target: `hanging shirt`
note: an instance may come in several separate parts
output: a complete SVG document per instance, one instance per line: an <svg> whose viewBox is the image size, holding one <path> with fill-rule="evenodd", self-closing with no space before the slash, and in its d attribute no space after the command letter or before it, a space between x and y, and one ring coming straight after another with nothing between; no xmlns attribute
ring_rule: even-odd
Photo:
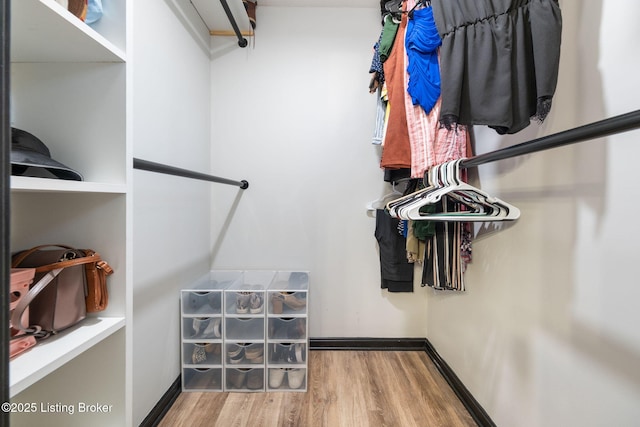
<svg viewBox="0 0 640 427"><path fill-rule="evenodd" d="M431 7L424 8L413 10L412 16L408 21L405 42L405 46L408 59L407 71L409 78L407 90L411 96L414 105L420 105L428 114L440 96L440 74L438 56L438 48L442 43L435 24Z"/></svg>
<svg viewBox="0 0 640 427"><path fill-rule="evenodd" d="M408 17L404 13L388 60L383 64L388 95L388 103L389 113L385 131L382 155L380 164L381 168L398 169L411 167L411 154L404 101L406 91L405 78L406 73L404 39Z"/></svg>
<svg viewBox="0 0 640 427"><path fill-rule="evenodd" d="M557 0L432 0L433 15L443 43L440 49L442 108L440 119L448 128L455 123L467 125L488 125L501 134L518 132L529 125L531 116L543 121L550 109L557 82L560 53L562 18Z"/></svg>

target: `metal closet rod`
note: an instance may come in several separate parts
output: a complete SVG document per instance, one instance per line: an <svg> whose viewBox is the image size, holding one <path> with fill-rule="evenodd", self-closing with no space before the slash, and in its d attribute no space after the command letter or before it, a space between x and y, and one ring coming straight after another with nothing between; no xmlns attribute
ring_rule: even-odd
<svg viewBox="0 0 640 427"><path fill-rule="evenodd" d="M487 153L474 156L464 160L460 163L460 167L467 168L478 166L482 164L549 149L597 138L603 137L636 129L640 127L640 109L632 112L613 117L589 124L539 138Z"/></svg>
<svg viewBox="0 0 640 427"><path fill-rule="evenodd" d="M247 180L237 181L192 171L150 161L134 158L133 161L133 165L134 169L144 170L154 172L171 175L218 183L237 186L244 190L248 188L249 184Z"/></svg>
<svg viewBox="0 0 640 427"><path fill-rule="evenodd" d="M232 13L226 0L219 0L224 10L236 36L238 39L238 44L242 49L248 45L248 42L243 36Z"/></svg>

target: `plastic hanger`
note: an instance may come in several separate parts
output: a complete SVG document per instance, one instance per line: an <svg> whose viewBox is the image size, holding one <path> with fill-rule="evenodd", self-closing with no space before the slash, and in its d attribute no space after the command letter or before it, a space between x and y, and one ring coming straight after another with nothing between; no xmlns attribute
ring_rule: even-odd
<svg viewBox="0 0 640 427"><path fill-rule="evenodd" d="M459 165L463 159L458 159L444 164L438 168L439 174L438 188L428 193L409 205L405 205L398 213L400 218L415 220L460 221L491 221L514 220L519 218L520 212L518 208L486 193L475 187L461 181ZM470 209L465 211L421 214L420 210L423 206L437 203L443 196L460 203Z"/></svg>
<svg viewBox="0 0 640 427"><path fill-rule="evenodd" d="M387 203L387 210L391 216L402 219L446 221L491 221L514 220L519 218L520 212L518 208L486 193L479 189L464 182L460 178L460 164L463 159L458 159L431 168L425 175L425 188ZM436 205L443 197L454 201L466 209L454 212L428 213L420 212L421 208L428 205Z"/></svg>
<svg viewBox="0 0 640 427"><path fill-rule="evenodd" d="M429 192L433 191L437 186L437 182L439 166L438 165L431 168L425 175L425 183L426 187L404 196L391 201L386 206L386 210L393 216L397 218L397 212L401 207L413 202Z"/></svg>
<svg viewBox="0 0 640 427"><path fill-rule="evenodd" d="M376 210L384 207L386 202L390 198L397 198L403 194L403 193L396 188L396 182L392 182L392 192L384 195L377 199L369 202L366 207L368 212L375 212Z"/></svg>

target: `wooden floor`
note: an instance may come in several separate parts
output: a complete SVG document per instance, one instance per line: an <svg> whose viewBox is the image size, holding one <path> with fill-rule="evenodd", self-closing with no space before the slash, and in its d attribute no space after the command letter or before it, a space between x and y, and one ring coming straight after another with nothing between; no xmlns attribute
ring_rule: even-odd
<svg viewBox="0 0 640 427"><path fill-rule="evenodd" d="M322 351L309 351L309 384L307 392L224 393L217 392L199 393L181 393L159 425L161 427L192 426L249 427L316 426L339 427L347 426L360 427L397 427L476 426L473 420L425 353L421 351Z"/></svg>

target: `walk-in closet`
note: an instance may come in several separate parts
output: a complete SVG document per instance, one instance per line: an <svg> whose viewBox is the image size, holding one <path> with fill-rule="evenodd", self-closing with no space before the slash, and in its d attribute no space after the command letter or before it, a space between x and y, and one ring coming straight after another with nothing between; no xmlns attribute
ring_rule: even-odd
<svg viewBox="0 0 640 427"><path fill-rule="evenodd" d="M0 0L2 31L2 281L3 285L2 426L407 426L601 427L637 425L640 418L640 314L636 307L640 292L636 282L639 188L634 182L635 156L640 154L640 84L634 71L640 67L640 5L630 0L567 1L351 0ZM96 250L108 265L108 306L46 339L41 336L12 359L12 254L40 245L59 245ZM404 40L426 10L433 14L431 49L417 70L440 71L425 78L441 92L407 93L384 89L378 72L405 73L408 64L392 53L376 66L384 28L395 25ZM461 28L500 25L516 27L508 43L519 48L540 39L553 48L506 64L498 50L473 57L472 41L495 33L479 31L462 43ZM47 146L51 176L31 176L15 161L16 141L14 128L30 133ZM514 96L503 122L505 80L513 91L552 87L533 114ZM452 143L447 148L408 150L392 145L403 131L411 141L436 134ZM417 222L433 237L413 252L404 245ZM415 125L402 131L390 124L399 115L395 102ZM531 79L533 70L544 78L526 87L509 72ZM420 114L418 108L442 109L445 118ZM401 256L402 271L388 257L391 249ZM453 108L454 93L464 98L458 111ZM531 40L523 27L539 30Z"/></svg>

